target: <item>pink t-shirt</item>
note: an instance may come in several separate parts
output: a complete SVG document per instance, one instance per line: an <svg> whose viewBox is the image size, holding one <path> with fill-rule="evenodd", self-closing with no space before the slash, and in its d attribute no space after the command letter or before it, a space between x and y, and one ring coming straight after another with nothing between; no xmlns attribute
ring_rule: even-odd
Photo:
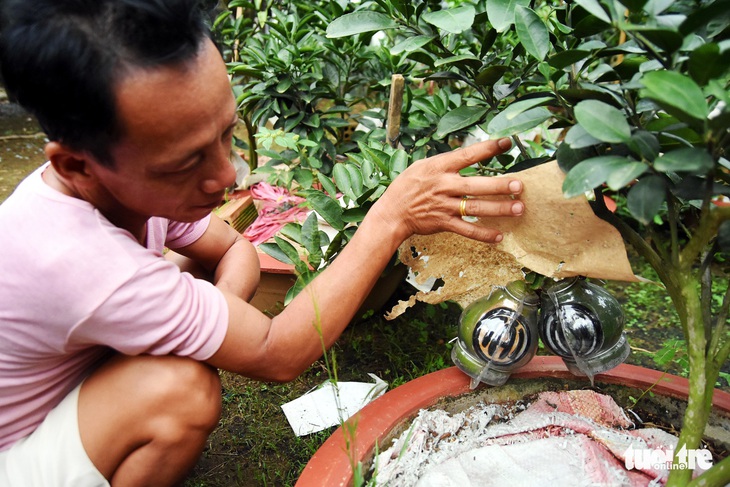
<svg viewBox="0 0 730 487"><path fill-rule="evenodd" d="M95 208L87 202L61 194L44 183L41 177L44 166L28 177L0 207L0 451L32 432L50 410L113 350L126 354L181 355L204 361L217 351L227 330L228 312L223 295L211 284L180 272L177 266L165 260L162 254L163 246L178 248L191 244L205 232L210 216L196 223L178 223L159 218L149 219L147 246L140 245L129 232L113 225Z"/></svg>

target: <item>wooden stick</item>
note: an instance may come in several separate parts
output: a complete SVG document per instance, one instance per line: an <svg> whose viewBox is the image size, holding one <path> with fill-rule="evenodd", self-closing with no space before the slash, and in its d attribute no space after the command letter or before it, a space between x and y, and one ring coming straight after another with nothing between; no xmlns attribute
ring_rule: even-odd
<svg viewBox="0 0 730 487"><path fill-rule="evenodd" d="M233 49L233 61L238 63L239 59L239 45L240 41L238 38L234 40ZM235 12L234 19L240 18L244 13L243 8L244 7L237 7Z"/></svg>
<svg viewBox="0 0 730 487"><path fill-rule="evenodd" d="M395 148L397 147L400 134L400 128L404 89L404 79L402 75L398 74L394 74L392 78L389 103L387 123L387 140L391 147Z"/></svg>

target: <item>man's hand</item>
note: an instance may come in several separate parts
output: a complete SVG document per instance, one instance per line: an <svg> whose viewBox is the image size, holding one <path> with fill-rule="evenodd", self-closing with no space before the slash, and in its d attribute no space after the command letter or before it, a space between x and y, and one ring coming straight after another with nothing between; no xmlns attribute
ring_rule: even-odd
<svg viewBox="0 0 730 487"><path fill-rule="evenodd" d="M517 179L484 177L462 177L457 173L462 169L502 153L512 146L508 138L495 141L488 141L418 161L397 177L372 210L387 225L400 229L400 239L404 240L413 234L430 234L447 231L486 242L496 242L502 239L498 231L464 221L461 214L461 204L466 215L479 217L502 216L520 216L524 209L522 201L492 201L479 199L480 196L501 195L518 195L522 190L522 183ZM475 197L461 203L464 196Z"/></svg>

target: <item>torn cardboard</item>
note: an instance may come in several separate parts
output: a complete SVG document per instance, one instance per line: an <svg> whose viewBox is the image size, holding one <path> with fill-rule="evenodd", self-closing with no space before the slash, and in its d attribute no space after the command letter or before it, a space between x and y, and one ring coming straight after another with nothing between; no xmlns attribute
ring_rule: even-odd
<svg viewBox="0 0 730 487"><path fill-rule="evenodd" d="M613 226L596 216L584 196L565 199L562 192L564 176L556 161L508 175L523 181L523 191L519 198L525 203L525 212L520 218L498 217L477 220L475 224L499 229L505 237L499 244L487 244L450 233L410 237L399 249L401 261L410 267L420 284L431 278L441 279L444 284L437 290L417 293L407 301L402 301L385 317L392 320L418 301L435 304L452 299L463 307L490 293L493 286L502 286L524 277L523 268L554 278L583 276L608 280L633 281L638 280L631 270L622 236Z"/></svg>

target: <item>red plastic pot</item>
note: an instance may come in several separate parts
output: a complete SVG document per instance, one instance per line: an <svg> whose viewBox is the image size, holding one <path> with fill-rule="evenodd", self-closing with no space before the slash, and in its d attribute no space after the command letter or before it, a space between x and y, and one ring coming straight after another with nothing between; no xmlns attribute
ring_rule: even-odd
<svg viewBox="0 0 730 487"><path fill-rule="evenodd" d="M444 397L454 397L471 392L469 385L471 379L454 366L416 379L388 392L368 405L348 421L356 432L354 443L349 445L343 427L338 428L309 461L297 482L295 487L350 486L354 480L350 461L359 462L371 455L376 443L404 421L412 417L421 409L431 407ZM613 384L644 389L651 387L654 394L684 400L688 397L689 384L687 379L637 366L623 364L608 372L595 376L595 383ZM568 370L560 358L553 356L537 356L528 364L512 374L512 378L528 379L539 378L576 379ZM730 394L715 389L713 400L714 409L730 415Z"/></svg>

